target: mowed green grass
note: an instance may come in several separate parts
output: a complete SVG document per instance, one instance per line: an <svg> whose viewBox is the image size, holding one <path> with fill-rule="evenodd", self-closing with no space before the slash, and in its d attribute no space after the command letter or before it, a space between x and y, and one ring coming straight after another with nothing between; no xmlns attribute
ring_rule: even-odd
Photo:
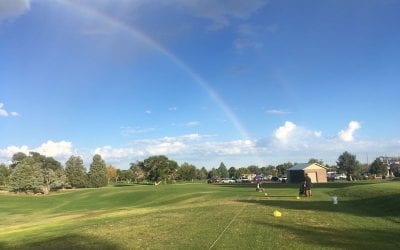
<svg viewBox="0 0 400 250"><path fill-rule="evenodd" d="M0 195L0 249L211 249L319 249L323 248L342 249L400 249L400 181L377 182L335 183L314 185L312 198L296 199L298 192L298 185L280 184L264 184L266 195L255 191L255 185L231 185L185 184L163 185L157 187L149 185L138 185L76 190L51 194L46 196ZM338 204L334 205L330 199L334 195L338 197ZM282 217L273 217L274 210L282 212Z"/></svg>

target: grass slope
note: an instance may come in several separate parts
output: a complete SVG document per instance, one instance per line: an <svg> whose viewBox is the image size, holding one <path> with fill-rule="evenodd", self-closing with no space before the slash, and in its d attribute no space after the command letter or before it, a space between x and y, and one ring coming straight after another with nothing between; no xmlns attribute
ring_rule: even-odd
<svg viewBox="0 0 400 250"><path fill-rule="evenodd" d="M57 193L46 196L0 195L0 248L11 249L194 249L262 249L270 248L289 249L319 249L323 248L348 249L400 249L400 182L358 182L314 185L312 199L296 199L298 191L297 186L285 184L266 184L266 195L255 191L254 185L216 185L200 184L162 185L158 187L146 185L140 185L77 190ZM340 200L337 205L332 205L331 198L334 194ZM273 217L273 210L282 211L282 217Z"/></svg>

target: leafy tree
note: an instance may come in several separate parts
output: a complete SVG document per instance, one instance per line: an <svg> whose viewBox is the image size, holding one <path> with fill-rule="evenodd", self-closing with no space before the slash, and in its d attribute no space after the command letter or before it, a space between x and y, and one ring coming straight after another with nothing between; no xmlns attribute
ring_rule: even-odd
<svg viewBox="0 0 400 250"><path fill-rule="evenodd" d="M160 156L152 156L148 158L143 161L143 168L146 173L149 180L157 182L158 181L162 180L166 181L168 180L170 181L175 179L176 175L176 171L178 167L178 164L174 161L173 160L169 160L166 156L162 155L158 155Z"/></svg>
<svg viewBox="0 0 400 250"><path fill-rule="evenodd" d="M316 163L321 165L324 166L324 162L321 160L316 159L314 158L310 158L308 162L310 164Z"/></svg>
<svg viewBox="0 0 400 250"><path fill-rule="evenodd" d="M376 158L370 166L369 168L369 172L372 174L380 175L381 176L385 176L387 173L387 165L383 163L380 159L381 158Z"/></svg>
<svg viewBox="0 0 400 250"><path fill-rule="evenodd" d="M272 175L270 176L275 176L277 171L275 167L273 166L266 166L268 167L263 167L260 169L262 174L265 176Z"/></svg>
<svg viewBox="0 0 400 250"><path fill-rule="evenodd" d="M88 174L90 186L93 187L102 187L106 186L108 182L106 165L104 161L101 157L100 155L96 154L93 158L93 160L90 166L90 169Z"/></svg>
<svg viewBox="0 0 400 250"><path fill-rule="evenodd" d="M117 169L118 179L119 181L128 182L128 183L132 182L135 178L134 173L131 169L125 170L121 170Z"/></svg>
<svg viewBox="0 0 400 250"><path fill-rule="evenodd" d="M238 176L236 176L237 172L237 169L236 171L235 167L230 167L228 171L229 175L229 178L234 178Z"/></svg>
<svg viewBox="0 0 400 250"><path fill-rule="evenodd" d="M8 184L9 180L10 173L11 173L9 168L4 164L0 164L0 186L6 186Z"/></svg>
<svg viewBox="0 0 400 250"><path fill-rule="evenodd" d="M12 191L17 192L30 192L28 191L37 192L41 192L43 187L44 180L42 172L42 167L40 162L36 162L32 157L26 157L16 165L10 176L10 187Z"/></svg>
<svg viewBox="0 0 400 250"><path fill-rule="evenodd" d="M359 163L356 159L356 156L349 153L349 152L346 151L340 155L338 159L337 164L339 171L346 174L348 180L352 180L354 176L360 175L359 174Z"/></svg>
<svg viewBox="0 0 400 250"><path fill-rule="evenodd" d="M219 174L217 170L214 168L212 168L208 173L208 178L213 179L219 178Z"/></svg>
<svg viewBox="0 0 400 250"><path fill-rule="evenodd" d="M84 167L82 159L78 156L72 156L67 160L66 165L66 174L67 180L70 185L75 188L82 188L88 186L88 182L86 172L86 168Z"/></svg>
<svg viewBox="0 0 400 250"><path fill-rule="evenodd" d="M219 168L217 169L218 175L222 178L227 178L229 175L228 171L224 163L222 162L221 161Z"/></svg>
<svg viewBox="0 0 400 250"><path fill-rule="evenodd" d="M10 165L10 169L14 169L18 163L22 161L23 159L27 157L26 153L18 152L16 153L12 156L12 164Z"/></svg>
<svg viewBox="0 0 400 250"><path fill-rule="evenodd" d="M287 170L288 169L292 167L293 167L293 163L289 162L286 163L282 164L281 164L277 166L276 167L277 172L278 176L280 176L285 175L285 174Z"/></svg>
<svg viewBox="0 0 400 250"><path fill-rule="evenodd" d="M207 178L208 173L205 167L200 168L202 169L196 169L196 178L200 180L208 179Z"/></svg>
<svg viewBox="0 0 400 250"><path fill-rule="evenodd" d="M144 166L143 162L139 161L135 162L137 163L131 163L131 165L130 169L131 169L133 173L133 177L138 184L140 180L141 181L145 178L145 174L143 170Z"/></svg>
<svg viewBox="0 0 400 250"><path fill-rule="evenodd" d="M259 167L254 165L250 165L252 166L248 166L248 169L250 173L255 174L260 174L261 172Z"/></svg>
<svg viewBox="0 0 400 250"><path fill-rule="evenodd" d="M111 165L110 164L107 168L107 179L109 184L110 180L114 180L114 182L116 181L117 177L117 169Z"/></svg>
<svg viewBox="0 0 400 250"><path fill-rule="evenodd" d="M196 167L193 165L187 163L183 163L178 170L178 175L179 179L187 181L190 181L196 178Z"/></svg>
<svg viewBox="0 0 400 250"><path fill-rule="evenodd" d="M244 175L245 174L249 174L249 170L246 168L242 167L238 169L237 172L237 177L240 177Z"/></svg>
<svg viewBox="0 0 400 250"><path fill-rule="evenodd" d="M13 161L14 169L13 173L16 172L13 176L14 179L13 186L14 189L15 187L20 190L26 189L30 191L38 192L38 188L40 188L42 192L46 194L50 192L51 188L55 188L59 186L55 183L59 183L63 182L64 171L60 163L51 157L47 157L36 152L30 152L28 156L21 152L13 155ZM39 167L41 172L40 179L43 182L39 185L36 185L36 181L40 177L33 175L32 178L21 172L21 169L32 172L32 168L37 169L35 168ZM24 188L20 185L29 183L33 184L26 186L28 188ZM31 165L31 168L27 167L27 165ZM19 171L15 172L18 167ZM22 163L21 167L18 166Z"/></svg>

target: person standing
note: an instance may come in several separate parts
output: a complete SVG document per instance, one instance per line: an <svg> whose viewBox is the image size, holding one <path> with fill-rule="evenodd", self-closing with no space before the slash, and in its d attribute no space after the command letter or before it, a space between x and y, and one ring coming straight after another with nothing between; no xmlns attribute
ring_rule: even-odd
<svg viewBox="0 0 400 250"><path fill-rule="evenodd" d="M312 196L311 189L312 181L311 183L311 178L309 177L307 173L305 175L305 185L306 193L306 197L310 197L309 198Z"/></svg>

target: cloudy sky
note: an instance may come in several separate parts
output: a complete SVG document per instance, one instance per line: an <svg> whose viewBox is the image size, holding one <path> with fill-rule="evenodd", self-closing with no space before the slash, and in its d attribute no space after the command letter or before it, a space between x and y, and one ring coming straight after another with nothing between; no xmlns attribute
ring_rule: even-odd
<svg viewBox="0 0 400 250"><path fill-rule="evenodd" d="M311 158L321 159L332 165L344 150L354 153L362 163L381 155L400 155L400 46L400 0L347 1L235 0L216 1L212 0L0 0L0 162L9 162L13 153L36 151L64 162L70 155L81 155L88 165L94 153L101 154L107 162L125 170L130 163L154 155L162 154L181 163L188 162L200 167L218 167L221 160L226 166L273 165L285 162L304 162Z"/></svg>

